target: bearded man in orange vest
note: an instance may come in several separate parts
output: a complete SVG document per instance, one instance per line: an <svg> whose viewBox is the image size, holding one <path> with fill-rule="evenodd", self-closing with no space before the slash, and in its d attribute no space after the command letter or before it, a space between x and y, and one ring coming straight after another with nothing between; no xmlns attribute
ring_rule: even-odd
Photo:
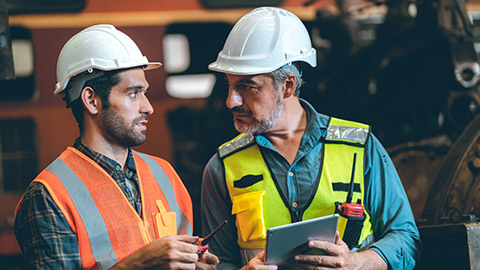
<svg viewBox="0 0 480 270"><path fill-rule="evenodd" d="M15 234L24 255L27 268L48 269L141 269L145 268L176 269L215 269L218 263L217 257L207 252L199 258L198 248L194 243L200 238L192 235L192 204L189 194L172 166L163 159L134 151L130 148L145 143L148 118L153 112L153 108L146 96L149 88L144 71L160 67L161 63L149 62L131 38L111 25L94 25L76 34L64 45L57 62L57 82L54 94L62 94L67 104L71 108L80 129L80 136L76 139L73 147L69 147L54 161L36 177L25 193L16 209Z"/></svg>

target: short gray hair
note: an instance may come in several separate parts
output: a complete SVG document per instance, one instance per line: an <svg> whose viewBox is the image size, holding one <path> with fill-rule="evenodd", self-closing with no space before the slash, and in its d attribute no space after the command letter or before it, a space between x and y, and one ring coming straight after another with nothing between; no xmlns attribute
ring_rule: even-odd
<svg viewBox="0 0 480 270"><path fill-rule="evenodd" d="M291 64L287 64L267 74L269 74L269 75L273 80L275 88L278 89L281 85L287 78L287 77L293 73L296 77L296 88L293 95L295 96L299 96L300 91L300 87L304 84L304 80L301 78L302 74L300 69L300 65L297 63L293 63Z"/></svg>

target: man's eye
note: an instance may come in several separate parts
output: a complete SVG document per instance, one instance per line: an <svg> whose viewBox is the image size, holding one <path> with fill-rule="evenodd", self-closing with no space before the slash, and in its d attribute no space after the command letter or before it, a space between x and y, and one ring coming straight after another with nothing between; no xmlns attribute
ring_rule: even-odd
<svg viewBox="0 0 480 270"><path fill-rule="evenodd" d="M134 91L136 92L131 92L129 96L132 98L136 98L138 94L138 92Z"/></svg>
<svg viewBox="0 0 480 270"><path fill-rule="evenodd" d="M239 85L238 88L240 90L250 90L255 88L249 85Z"/></svg>

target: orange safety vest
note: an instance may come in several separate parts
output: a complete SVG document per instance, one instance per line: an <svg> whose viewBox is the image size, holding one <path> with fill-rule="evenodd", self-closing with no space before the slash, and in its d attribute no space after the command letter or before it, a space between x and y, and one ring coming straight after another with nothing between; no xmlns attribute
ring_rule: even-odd
<svg viewBox="0 0 480 270"><path fill-rule="evenodd" d="M137 169L139 185L139 190L142 200L142 216L140 216L131 205L116 182L95 162L74 148L69 147L51 164L37 176L34 182L42 183L47 189L51 196L62 212L73 231L78 237L79 251L83 266L88 269L92 268L99 269L110 268L134 252L147 245L155 239L174 234L192 234L193 217L191 200L187 190L170 164L165 160L134 151L133 155Z"/></svg>

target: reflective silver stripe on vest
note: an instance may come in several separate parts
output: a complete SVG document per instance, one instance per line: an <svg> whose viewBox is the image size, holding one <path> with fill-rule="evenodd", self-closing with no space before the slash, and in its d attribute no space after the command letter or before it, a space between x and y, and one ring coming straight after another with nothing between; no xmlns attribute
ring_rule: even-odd
<svg viewBox="0 0 480 270"><path fill-rule="evenodd" d="M237 149L241 148L249 144L254 141L254 136L251 134L245 134L245 135L238 138L225 144L218 149L220 158L222 158L227 155L236 150Z"/></svg>
<svg viewBox="0 0 480 270"><path fill-rule="evenodd" d="M173 187L168 177L161 167L154 159L147 155L140 153L136 151L132 151L144 160L147 164L151 170L153 174L155 179L160 187L166 198L170 208L170 210L176 212L177 234L185 234L192 235L193 230L188 220L185 216L183 212L178 205L176 201L175 194Z"/></svg>
<svg viewBox="0 0 480 270"><path fill-rule="evenodd" d="M327 132L326 139L335 140L342 140L354 142L364 144L367 138L369 130L365 128L354 127L336 126L329 126L327 130Z"/></svg>
<svg viewBox="0 0 480 270"><path fill-rule="evenodd" d="M87 188L81 180L69 167L62 159L58 158L46 168L46 169L58 177L64 185L78 212L85 226L91 244L93 256L97 262L99 269L108 269L115 265L118 261L109 237L108 231L106 225Z"/></svg>

